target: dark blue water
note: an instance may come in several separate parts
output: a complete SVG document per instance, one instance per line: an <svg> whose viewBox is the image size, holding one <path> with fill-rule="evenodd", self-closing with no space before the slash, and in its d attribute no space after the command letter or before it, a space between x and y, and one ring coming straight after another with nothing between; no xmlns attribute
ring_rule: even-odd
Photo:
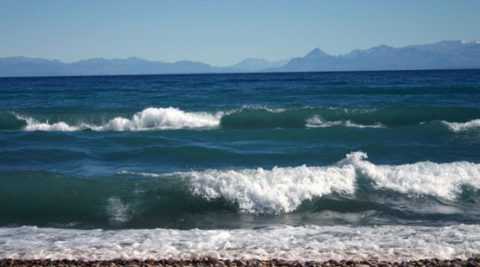
<svg viewBox="0 0 480 267"><path fill-rule="evenodd" d="M479 222L480 216L480 70L453 70L443 71L242 74L79 77L0 78L0 226L30 225L56 227L93 228L251 228L274 224L289 225L344 225L405 224L438 225Z"/></svg>

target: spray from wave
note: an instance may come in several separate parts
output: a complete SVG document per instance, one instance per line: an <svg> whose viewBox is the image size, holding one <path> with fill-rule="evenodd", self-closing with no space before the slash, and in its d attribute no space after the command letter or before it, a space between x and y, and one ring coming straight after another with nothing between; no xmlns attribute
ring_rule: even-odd
<svg viewBox="0 0 480 267"><path fill-rule="evenodd" d="M106 209L110 219L113 224L117 224L125 222L129 220L129 217L128 212L130 207L122 202L121 199L115 196L116 197L111 197L107 199L107 204Z"/></svg>

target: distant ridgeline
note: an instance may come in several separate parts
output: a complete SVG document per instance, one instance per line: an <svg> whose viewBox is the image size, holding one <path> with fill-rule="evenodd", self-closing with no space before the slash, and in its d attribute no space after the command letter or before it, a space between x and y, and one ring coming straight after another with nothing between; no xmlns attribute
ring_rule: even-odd
<svg viewBox="0 0 480 267"><path fill-rule="evenodd" d="M438 69L475 68L480 68L480 41L467 42L461 41L443 41L433 44L409 46L400 48L396 48L384 45L379 46L364 50L355 50L347 54L336 56L329 55L317 48L310 52L306 56L293 59L284 66L278 69L278 71L337 71L360 70L393 70Z"/></svg>
<svg viewBox="0 0 480 267"><path fill-rule="evenodd" d="M262 59L248 58L234 65L225 67L216 67L204 63L191 61L181 61L170 63L133 58L121 59L109 59L97 58L68 63L64 63L60 61L37 58L17 57L10 57L0 58L0 77L17 76L53 76L76 75L112 75L145 74L210 73L266 72L291 72L316 71L396 70L435 69L459 69L480 68L480 41L467 42L463 41L443 41L438 43L423 45L417 45L398 48L382 45L365 50L355 50L343 55L333 56L328 54L317 48L303 57L294 58L290 60L270 61Z"/></svg>

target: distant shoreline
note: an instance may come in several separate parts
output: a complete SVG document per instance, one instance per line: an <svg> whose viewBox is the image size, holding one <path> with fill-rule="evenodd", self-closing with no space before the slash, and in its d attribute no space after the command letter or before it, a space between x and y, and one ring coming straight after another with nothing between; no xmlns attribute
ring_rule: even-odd
<svg viewBox="0 0 480 267"><path fill-rule="evenodd" d="M148 75L181 74L211 74L244 73L275 73L304 72L335 72L368 71L436 70L445 69L480 69L480 41L467 42L459 40L447 40L429 44L394 47L386 45L380 45L362 50L357 49L341 55L331 55L316 47L305 55L274 61L261 58L247 58L233 65L217 66L198 61L184 60L173 62L167 62L144 59L136 57L120 58L107 58L97 57L70 62L66 62L56 59L48 59L39 57L9 56L0 57L0 77L64 76L105 75Z"/></svg>
<svg viewBox="0 0 480 267"><path fill-rule="evenodd" d="M266 71L262 72L223 72L177 73L169 73L147 74L103 74L81 75L63 75L41 76L43 75L35 76L0 76L0 79L10 79L33 78L71 78L94 77L133 77L156 76L197 76L226 75L274 75L297 74L307 74L322 73L326 74L333 73L360 73L391 72L439 72L446 71L444 72L453 71L479 71L480 67L476 68L456 68L426 69L396 69L388 70L390 69L368 70L343 70L321 71L299 71L271 72Z"/></svg>

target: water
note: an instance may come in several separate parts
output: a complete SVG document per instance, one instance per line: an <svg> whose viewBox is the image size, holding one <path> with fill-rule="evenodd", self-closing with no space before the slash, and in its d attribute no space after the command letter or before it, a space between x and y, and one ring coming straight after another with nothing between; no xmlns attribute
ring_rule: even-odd
<svg viewBox="0 0 480 267"><path fill-rule="evenodd" d="M0 257L29 258L186 258L205 255L227 258L243 257L300 259L359 258L374 257L392 259L469 257L479 255L480 239L471 234L480 231L480 71L476 70L440 71L244 74L79 77L0 78Z"/></svg>

